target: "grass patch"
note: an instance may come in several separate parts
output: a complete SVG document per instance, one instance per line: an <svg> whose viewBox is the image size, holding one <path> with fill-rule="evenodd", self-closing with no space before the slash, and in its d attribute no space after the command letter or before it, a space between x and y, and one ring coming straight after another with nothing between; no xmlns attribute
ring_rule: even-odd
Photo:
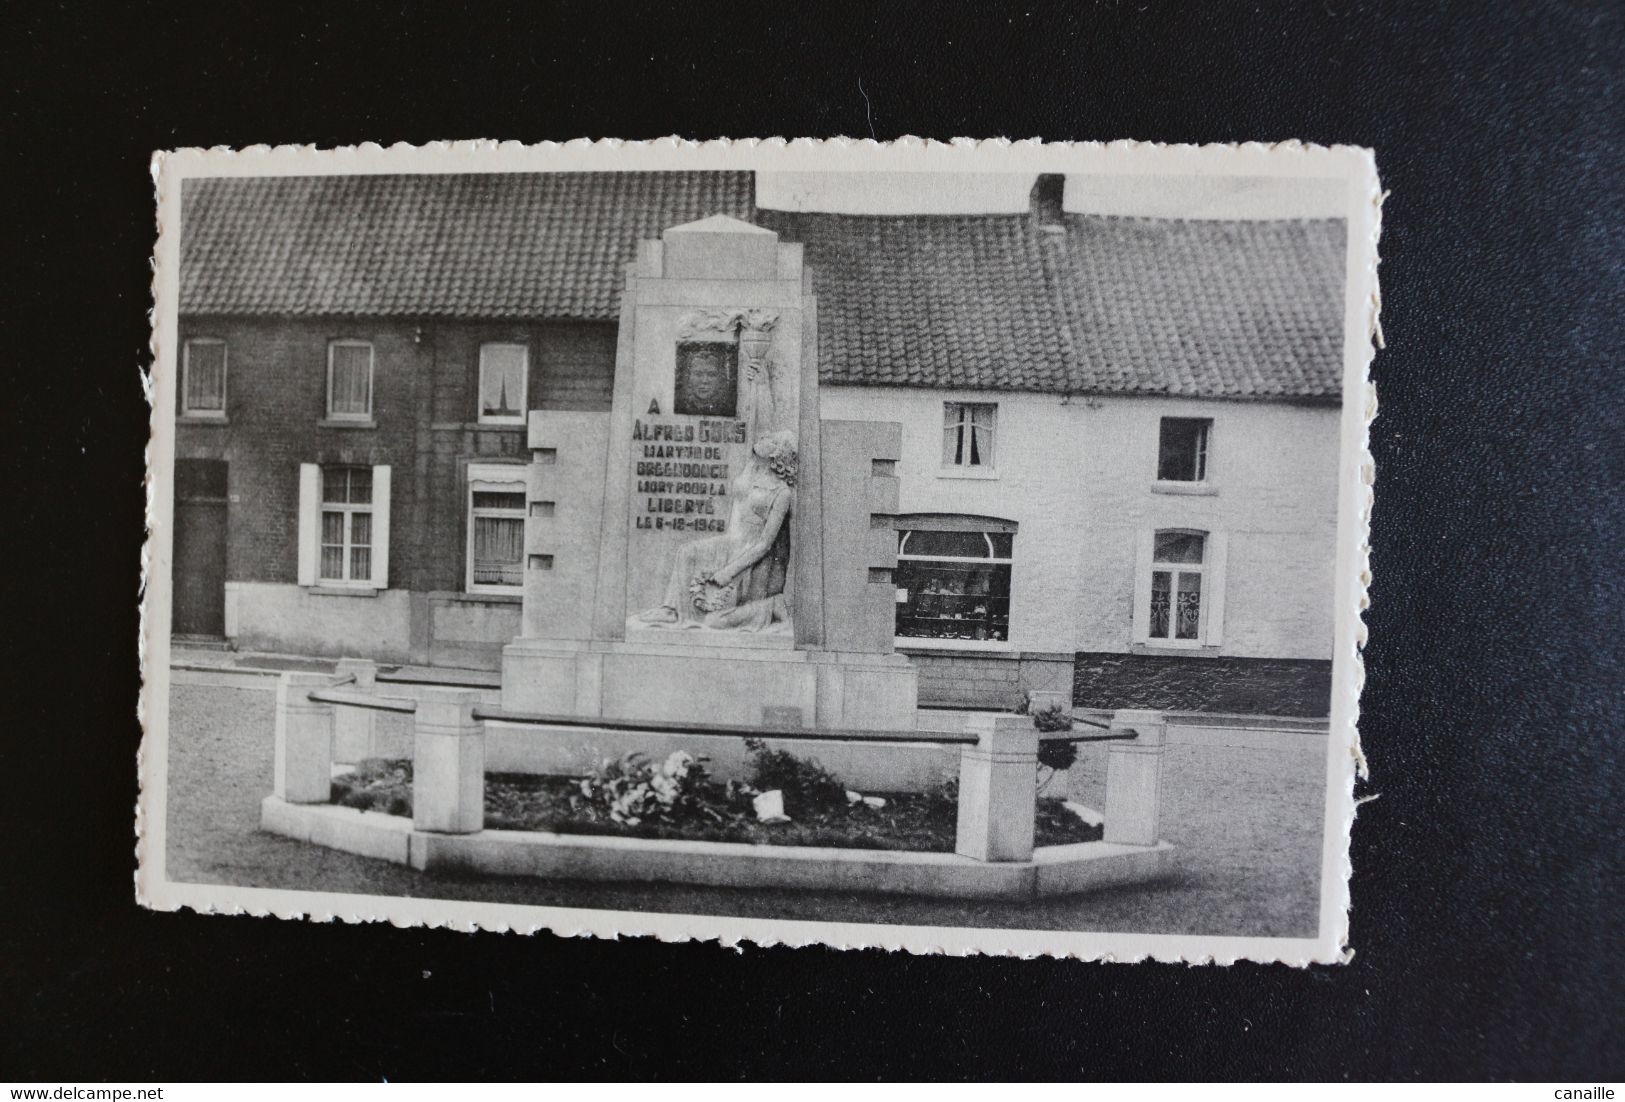
<svg viewBox="0 0 1625 1102"><path fill-rule="evenodd" d="M843 788L801 794L800 800L787 801L794 817L790 823L764 824L757 821L748 800L722 783L706 782L699 789L700 807L681 823L649 819L635 824L613 821L601 806L583 796L580 778L548 775L486 774L485 821L486 828L567 834L712 841L755 844L937 852L953 852L957 822L957 788L953 782L923 793L883 794L887 804L882 809L847 801ZM359 764L354 772L333 780L332 803L399 816L411 816L412 770L410 761L373 759ZM1063 807L1060 798L1037 799L1036 845L1049 846L1100 840L1102 828L1089 826Z"/></svg>

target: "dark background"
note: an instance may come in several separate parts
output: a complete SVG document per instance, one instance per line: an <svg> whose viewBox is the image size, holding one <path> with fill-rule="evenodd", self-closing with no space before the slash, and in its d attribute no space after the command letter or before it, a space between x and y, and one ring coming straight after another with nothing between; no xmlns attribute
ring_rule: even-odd
<svg viewBox="0 0 1625 1102"><path fill-rule="evenodd" d="M12 566L5 589L6 687L0 837L0 1069L16 1080L557 1077L1619 1078L1621 1074L1621 627L1621 192L1620 7L1606 4L1321 2L1295 4L1068 3L950 9L921 2L856 8L538 5L524 16L398 6L336 16L325 7L8 5L0 29L6 111L7 300L1 314ZM1353 963L1344 967L1110 965L536 938L144 912L133 904L138 572L150 244L154 236L150 151L182 146L672 135L993 136L1205 142L1294 139L1373 146L1390 197L1381 248L1386 350L1376 358L1374 572L1361 726L1374 773L1353 839Z"/></svg>

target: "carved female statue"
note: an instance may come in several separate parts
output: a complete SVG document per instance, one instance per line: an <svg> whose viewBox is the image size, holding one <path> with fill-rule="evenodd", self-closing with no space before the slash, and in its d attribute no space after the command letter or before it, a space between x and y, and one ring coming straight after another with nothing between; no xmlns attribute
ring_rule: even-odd
<svg viewBox="0 0 1625 1102"><path fill-rule="evenodd" d="M798 468L794 434L781 431L764 435L753 445L751 462L732 484L733 505L726 534L693 541L678 548L662 604L637 616L636 621L649 627L702 628L762 631L791 619L785 593L789 560L789 520Z"/></svg>

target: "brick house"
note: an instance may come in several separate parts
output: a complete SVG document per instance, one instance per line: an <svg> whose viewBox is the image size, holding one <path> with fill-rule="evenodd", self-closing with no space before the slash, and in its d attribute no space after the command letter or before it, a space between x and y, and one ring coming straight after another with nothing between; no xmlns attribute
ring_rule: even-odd
<svg viewBox="0 0 1625 1102"><path fill-rule="evenodd" d="M1328 712L1342 364L1343 223L1337 220L1207 221L1109 217L1067 212L1061 177L1039 176L1026 214L842 215L758 209L749 172L191 179L183 191L174 628L177 635L224 637L242 649L373 656L383 661L492 668L518 629L526 410L610 411L622 275L640 240L717 213L753 221L802 246L819 304L817 339L823 417L903 422L897 643L920 667L925 702L1010 707L1026 688L1072 687L1079 705L1315 716Z"/></svg>

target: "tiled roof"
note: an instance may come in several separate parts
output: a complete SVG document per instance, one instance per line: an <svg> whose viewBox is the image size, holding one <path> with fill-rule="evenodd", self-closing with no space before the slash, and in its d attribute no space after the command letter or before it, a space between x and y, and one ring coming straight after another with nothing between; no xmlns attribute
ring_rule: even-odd
<svg viewBox="0 0 1625 1102"><path fill-rule="evenodd" d="M507 174L193 179L183 185L180 303L181 313L277 315L384 315L615 319L626 262L634 257L637 240L657 237L664 228L720 213L748 220L753 214L753 179L748 172L609 172Z"/></svg>
<svg viewBox="0 0 1625 1102"><path fill-rule="evenodd" d="M1188 221L1069 215L1061 228L1043 229L1028 215L864 217L761 211L757 221L804 245L819 301L820 377L828 383L1100 393L1146 393L1234 398L1331 397L1340 393L1344 230L1342 221Z"/></svg>
<svg viewBox="0 0 1625 1102"><path fill-rule="evenodd" d="M1068 379L1064 326L1045 273L1042 234L1026 216L862 216L761 211L759 223L804 246L804 261L811 269L818 300L821 379L830 383L1065 391Z"/></svg>
<svg viewBox="0 0 1625 1102"><path fill-rule="evenodd" d="M1161 220L1069 214L1065 234L1053 235L1057 256L1054 285L1071 339L1076 389L1091 392L1127 392L1235 398L1336 397L1341 391L1345 225L1342 220L1256 221Z"/></svg>
<svg viewBox="0 0 1625 1102"><path fill-rule="evenodd" d="M747 219L803 244L819 301L820 376L827 383L1086 393L1142 393L1233 398L1331 398L1340 392L1345 229L1342 221L1197 221L1066 215L1060 227L1041 227L1030 215L866 216L753 210L750 173L687 172L277 178L189 180L183 192L181 312L194 314L455 316L611 320L617 317L624 268L640 240L717 213Z"/></svg>

